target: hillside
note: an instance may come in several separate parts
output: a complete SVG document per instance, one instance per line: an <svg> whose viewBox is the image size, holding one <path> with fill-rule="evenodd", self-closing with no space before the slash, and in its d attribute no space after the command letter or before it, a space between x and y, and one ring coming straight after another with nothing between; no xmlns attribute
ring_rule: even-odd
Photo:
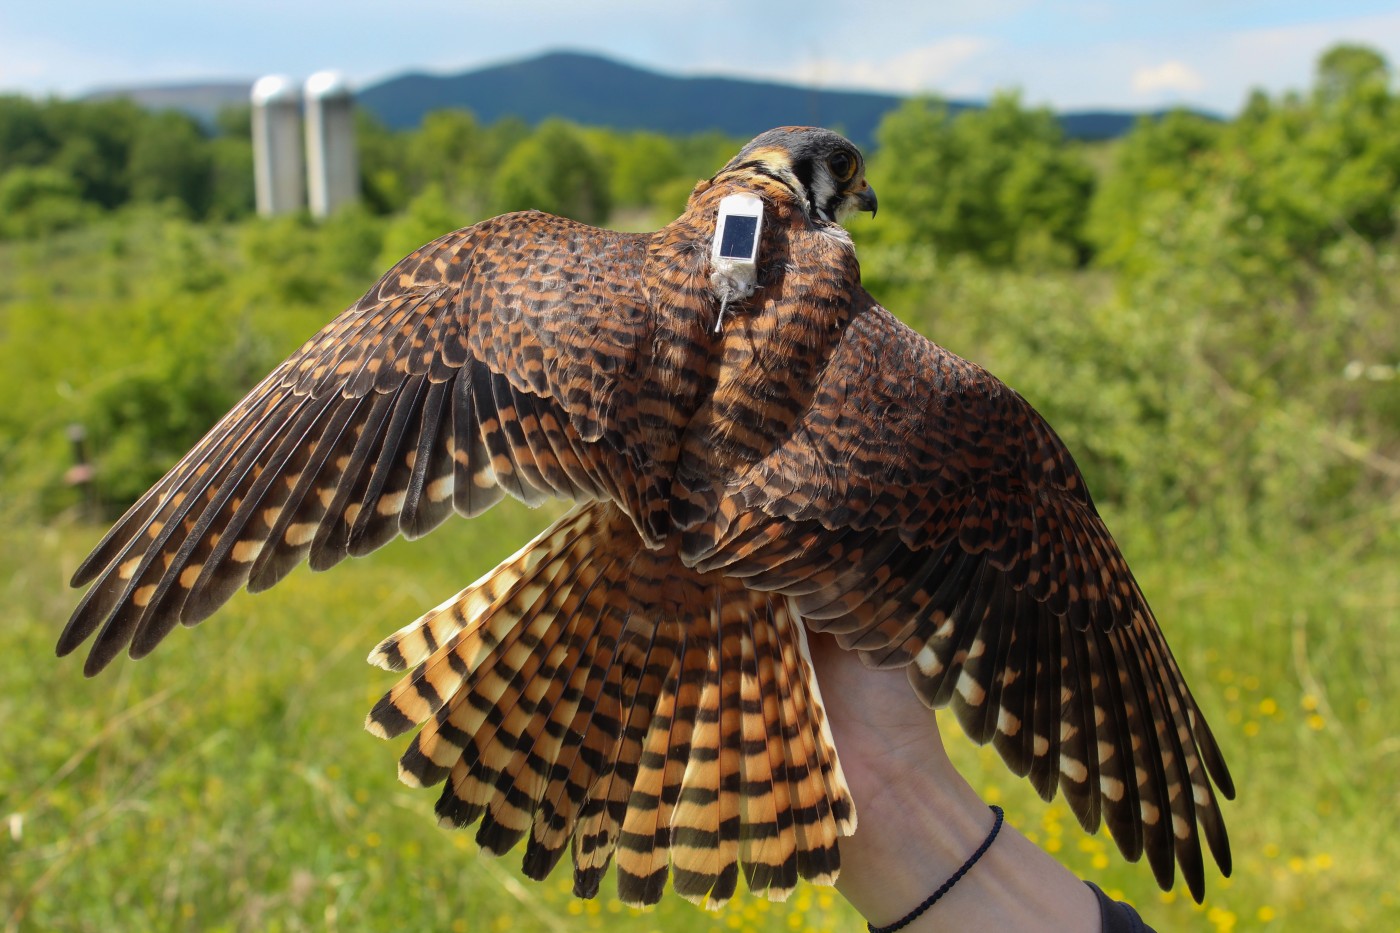
<svg viewBox="0 0 1400 933"><path fill-rule="evenodd" d="M871 141L880 118L903 100L895 95L819 89L723 77L681 77L661 74L587 54L560 52L447 77L411 73L361 91L359 101L392 128L415 126L427 111L462 105L487 122L513 114L532 124L551 116L562 116L582 124L683 134L715 129L733 136L748 137L776 125L805 124L839 127L861 144Z"/></svg>
<svg viewBox="0 0 1400 933"><path fill-rule="evenodd" d="M486 123L512 115L533 125L553 115L586 125L682 135L714 129L733 136L748 137L776 125L809 124L839 128L859 144L869 146L880 119L906 98L892 94L808 87L720 76L690 77L663 74L586 53L552 52L533 58L450 75L408 73L362 88L356 96L363 107L392 129L415 128L429 111L453 107L470 110ZM148 107L180 109L208 121L219 106L246 102L250 81L106 89L89 96L104 98L124 95ZM1111 138L1125 134L1140 114L1112 110L1062 113L1059 118L1069 136L1087 140ZM949 108L956 111L979 105L970 101L953 101Z"/></svg>

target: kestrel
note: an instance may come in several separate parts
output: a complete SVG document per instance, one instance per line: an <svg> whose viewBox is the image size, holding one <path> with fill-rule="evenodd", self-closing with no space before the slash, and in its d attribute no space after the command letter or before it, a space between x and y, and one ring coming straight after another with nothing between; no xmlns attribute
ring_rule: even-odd
<svg viewBox="0 0 1400 933"><path fill-rule="evenodd" d="M852 241L839 222L877 205L858 149L832 131L790 126L763 133L692 193L683 215L657 233L619 234L536 212L510 213L449 234L415 251L264 379L123 516L73 575L74 586L92 583L57 644L62 655L96 635L84 671L95 675L122 650L143 657L174 627L206 619L241 586L263 591L305 558L319 571L401 535L419 538L455 512L474 517L509 494L533 505L556 496L579 504L486 576L380 643L369 661L406 674L368 714L369 731L388 738L421 727L400 761L406 783L443 786L436 812L451 826L475 824L482 849L500 855L525 838L524 872L543 879L569 849L576 894L591 898L614 857L621 901L655 904L669 877L678 894L715 905L734 894L740 870L752 891L782 899L800 877L830 884L839 872L838 838L854 831L855 813L810 664L806 630L831 632L875 668L901 667L925 704L952 707L970 737L995 749L1048 800L1059 790L1089 832L1105 823L1128 860L1145 854L1164 889L1179 868L1197 901L1204 891L1201 836L1226 874L1231 856L1216 794L1235 794L1220 751L1140 590L1060 439L1024 399L989 374L905 327L864 290ZM759 198L762 216L750 291L722 282L712 252L720 200L738 194Z"/></svg>

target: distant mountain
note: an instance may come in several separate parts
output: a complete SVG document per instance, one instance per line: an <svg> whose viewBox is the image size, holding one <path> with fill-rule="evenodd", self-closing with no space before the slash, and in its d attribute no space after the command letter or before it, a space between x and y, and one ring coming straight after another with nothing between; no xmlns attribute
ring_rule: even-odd
<svg viewBox="0 0 1400 933"><path fill-rule="evenodd" d="M129 99L148 109L155 110L172 109L187 113L206 124L212 124L218 113L227 107L249 105L252 80L241 82L221 82L100 89L84 96L89 100L103 100L117 98Z"/></svg>
<svg viewBox="0 0 1400 933"><path fill-rule="evenodd" d="M712 129L745 138L777 125L808 124L838 128L858 144L869 147L881 118L907 98L890 94L825 89L725 77L684 77L658 73L590 54L554 51L534 58L452 75L405 74L362 89L357 94L358 103L392 129L417 127L427 113L444 108L465 108L487 123L512 115L534 124L554 115L582 124L625 130L650 130L668 134L689 134ZM252 81L102 90L89 97L127 96L148 107L180 109L209 122L222 106L247 103ZM1115 111L1061 113L1060 120L1069 136L1090 141L1126 134L1140 114ZM980 105L954 100L948 106L954 112Z"/></svg>
<svg viewBox="0 0 1400 933"><path fill-rule="evenodd" d="M555 115L581 123L626 130L645 129L674 135L714 130L745 138L777 125L806 124L840 128L857 143L869 144L882 115L901 104L902 98L887 94L819 89L724 77L680 77L661 74L588 54L559 52L452 76L408 74L360 91L358 101L391 127L415 127L427 112L446 107L466 107L486 123L513 114L532 124Z"/></svg>

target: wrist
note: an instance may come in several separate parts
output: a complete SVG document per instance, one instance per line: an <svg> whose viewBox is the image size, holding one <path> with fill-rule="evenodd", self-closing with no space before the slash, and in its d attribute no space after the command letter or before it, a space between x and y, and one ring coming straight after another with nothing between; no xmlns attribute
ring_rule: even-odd
<svg viewBox="0 0 1400 933"><path fill-rule="evenodd" d="M835 887L876 928L903 919L959 870L988 837L996 817L965 780L952 769L925 766L883 770L884 786L866 786L864 795L856 795L857 827L854 835L841 840L842 868ZM1095 896L1082 882L1008 824L1004 826L982 856L934 906L904 928L905 933L977 925L996 929L1031 929L1097 932L1100 916Z"/></svg>
<svg viewBox="0 0 1400 933"><path fill-rule="evenodd" d="M964 864L987 836L994 822L994 815L962 777L949 766L945 768L910 761L907 766L883 769L879 780L867 780L864 787L851 789L856 800L857 826L853 836L841 840L842 869L835 886L872 925L881 926L903 917Z"/></svg>

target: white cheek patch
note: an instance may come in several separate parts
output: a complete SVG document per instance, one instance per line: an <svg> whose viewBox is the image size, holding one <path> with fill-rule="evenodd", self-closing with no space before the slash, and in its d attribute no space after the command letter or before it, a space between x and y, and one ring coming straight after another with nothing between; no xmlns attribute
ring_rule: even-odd
<svg viewBox="0 0 1400 933"><path fill-rule="evenodd" d="M839 221L838 217L828 212L825 207L835 201L837 190L828 173L824 171L817 171L812 180L811 197L815 212L822 219L828 221Z"/></svg>

